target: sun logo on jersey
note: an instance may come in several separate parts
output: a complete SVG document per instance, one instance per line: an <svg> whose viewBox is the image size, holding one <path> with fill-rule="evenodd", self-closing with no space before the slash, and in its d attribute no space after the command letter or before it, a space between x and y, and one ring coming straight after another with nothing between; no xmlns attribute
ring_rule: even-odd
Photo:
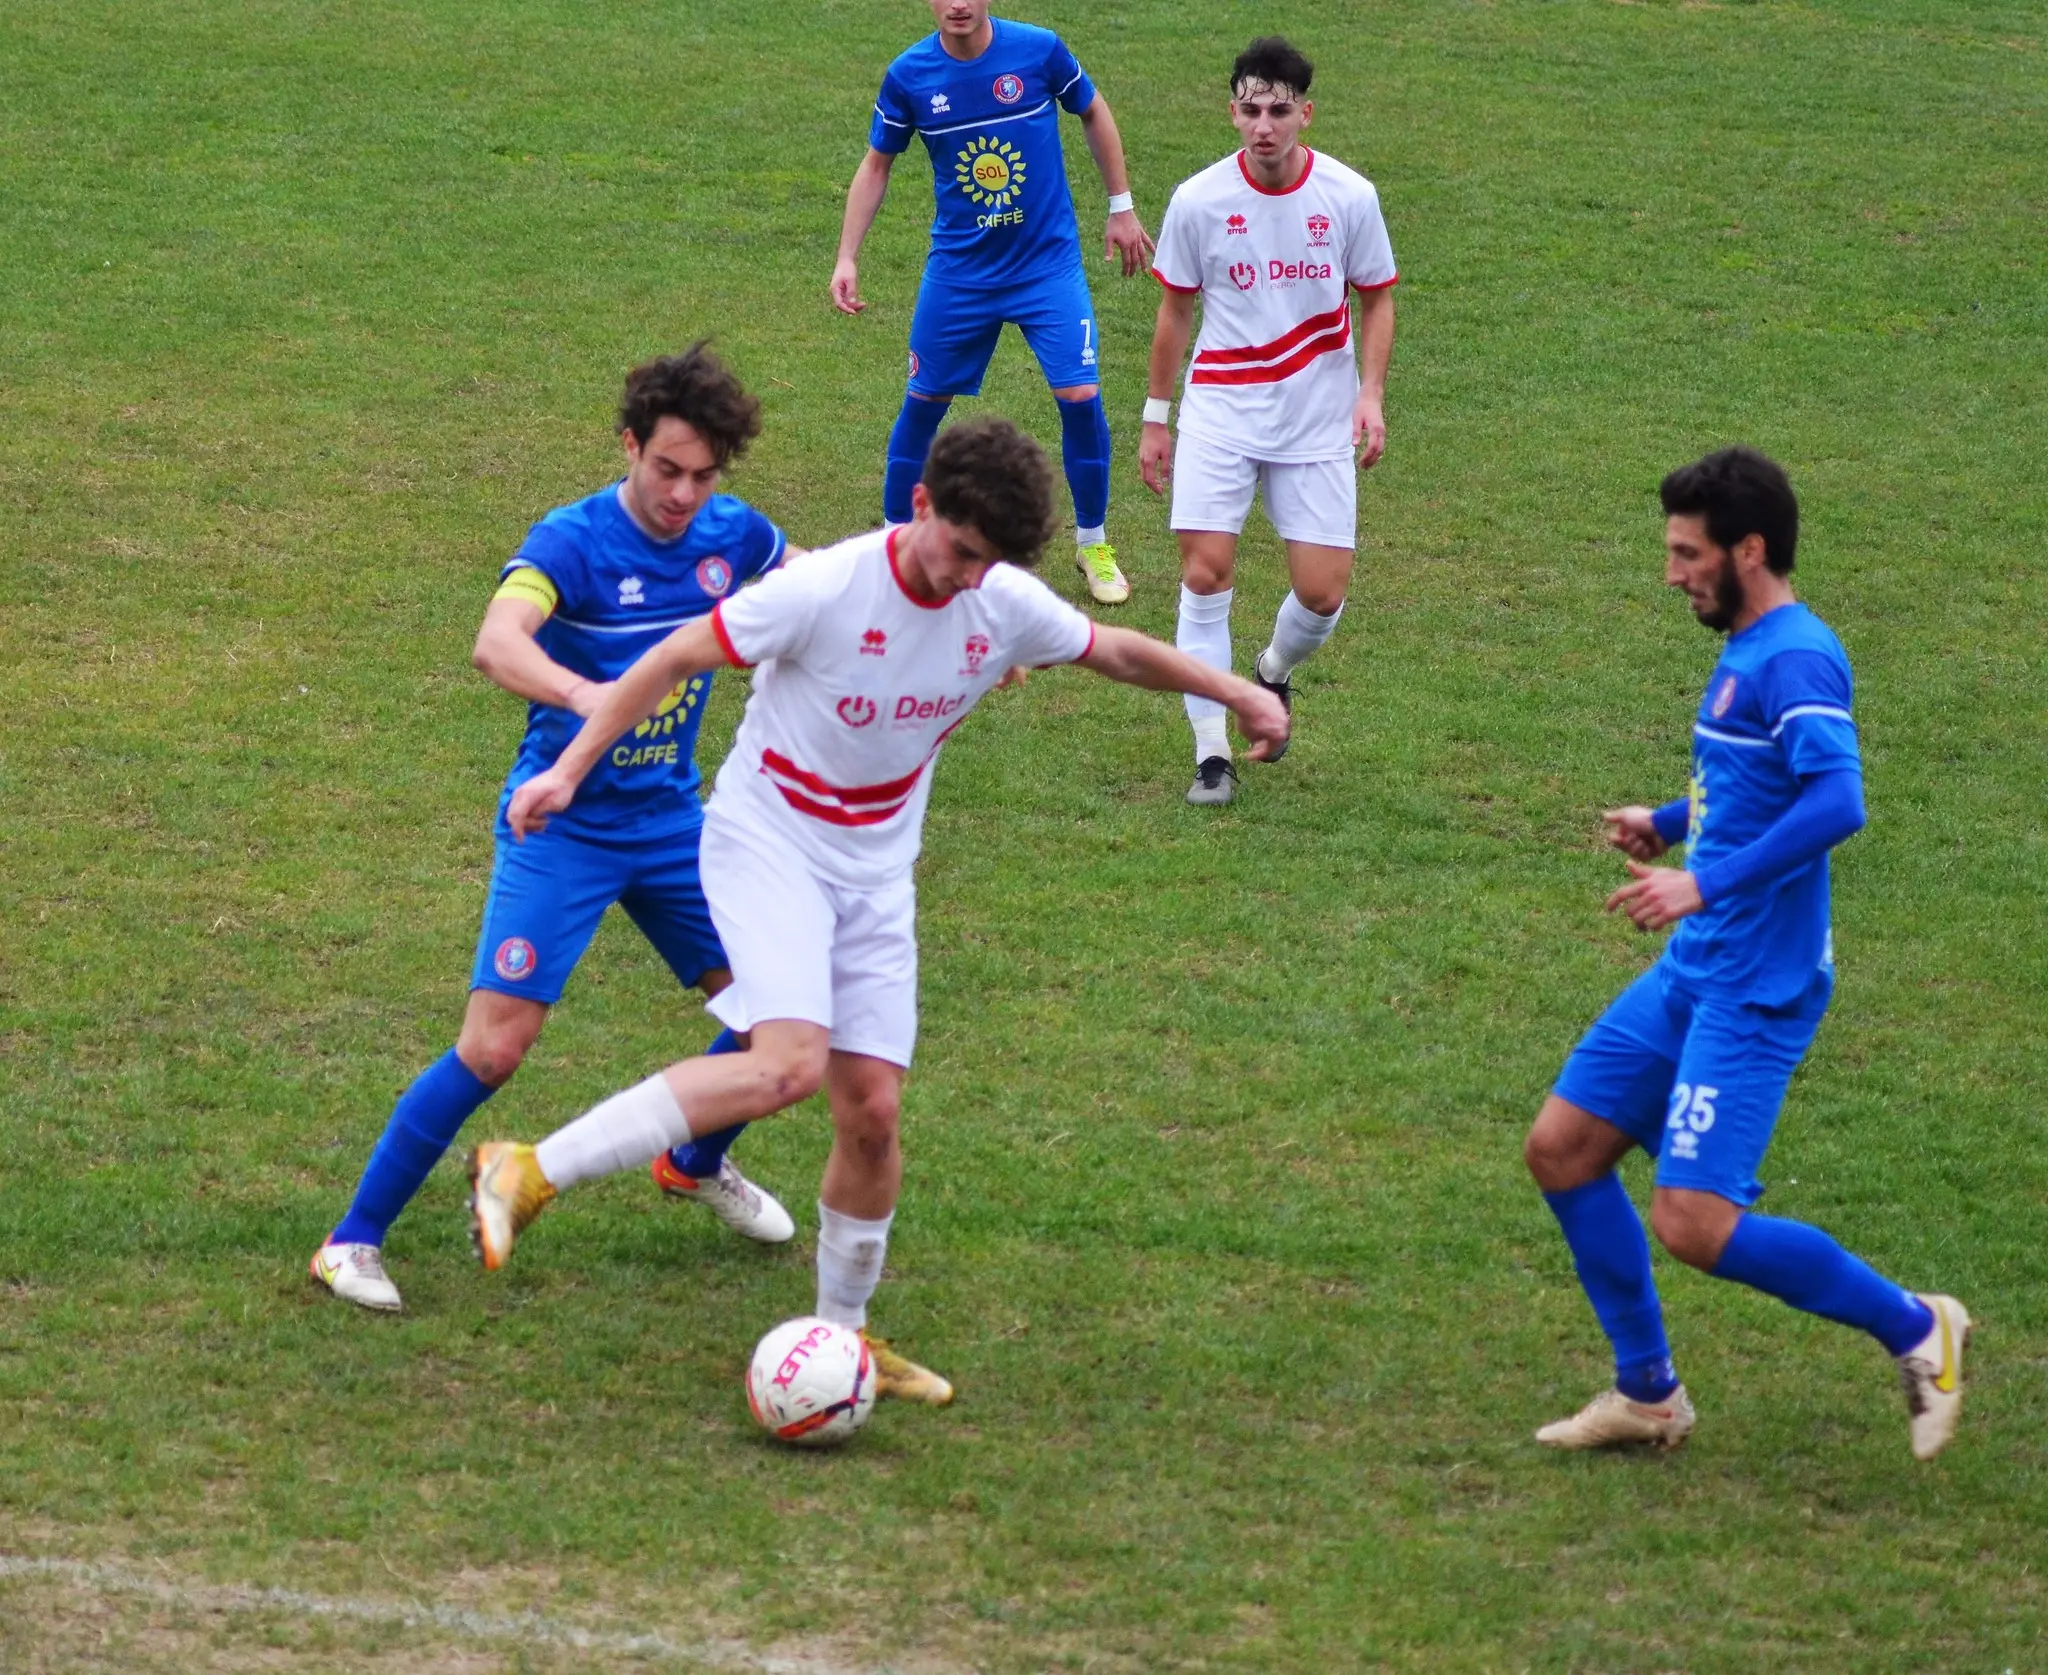
<svg viewBox="0 0 2048 1675"><path fill-rule="evenodd" d="M709 677L700 675L677 685L664 697L652 716L639 722L634 730L634 737L641 738L664 736L672 733L679 724L686 723L690 714L701 703L710 683Z"/></svg>
<svg viewBox="0 0 2048 1675"><path fill-rule="evenodd" d="M956 180L962 190L976 205L986 209L1005 210L1019 200L1026 175L1025 159L1021 151L1008 141L977 135L958 154L956 160Z"/></svg>
<svg viewBox="0 0 2048 1675"><path fill-rule="evenodd" d="M1688 814L1687 840L1688 847L1697 841L1704 827L1708 812L1707 787L1704 769L1697 762L1688 785Z"/></svg>

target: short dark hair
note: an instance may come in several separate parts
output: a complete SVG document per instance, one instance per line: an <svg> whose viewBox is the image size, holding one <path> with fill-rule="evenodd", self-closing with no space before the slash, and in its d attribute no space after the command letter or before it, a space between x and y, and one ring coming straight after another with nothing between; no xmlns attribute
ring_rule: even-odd
<svg viewBox="0 0 2048 1675"><path fill-rule="evenodd" d="M1715 452L1664 477L1659 491L1665 514L1702 516L1710 540L1728 550L1752 533L1764 541L1766 568L1780 577L1793 571L1798 533L1798 505L1787 474L1779 464L1755 449L1738 446Z"/></svg>
<svg viewBox="0 0 2048 1675"><path fill-rule="evenodd" d="M688 424L707 443L721 469L740 455L761 430L760 403L710 350L708 340L700 339L681 355L659 357L634 368L627 375L619 416L619 430L630 433L644 447L663 417L674 417Z"/></svg>
<svg viewBox="0 0 2048 1675"><path fill-rule="evenodd" d="M1313 75L1312 63L1283 36L1267 36L1254 39L1236 59L1232 68L1230 86L1233 97L1247 81L1288 88L1302 98L1308 94Z"/></svg>
<svg viewBox="0 0 2048 1675"><path fill-rule="evenodd" d="M1027 568L1034 565L1055 529L1055 479L1050 465L1039 444L1009 421L995 415L978 415L945 429L933 442L924 465L923 481L935 514L946 522L976 529L1005 561Z"/></svg>

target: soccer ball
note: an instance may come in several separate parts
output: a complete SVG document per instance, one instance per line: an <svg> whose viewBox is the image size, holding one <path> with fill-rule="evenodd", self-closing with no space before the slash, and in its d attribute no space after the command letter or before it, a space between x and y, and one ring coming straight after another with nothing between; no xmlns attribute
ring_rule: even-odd
<svg viewBox="0 0 2048 1675"><path fill-rule="evenodd" d="M748 1402L755 1419L775 1438L802 1447L830 1447L844 1442L864 1426L874 1406L875 1382L869 1347L858 1331L815 1317L799 1317L775 1327L757 1344L747 1376Z"/></svg>

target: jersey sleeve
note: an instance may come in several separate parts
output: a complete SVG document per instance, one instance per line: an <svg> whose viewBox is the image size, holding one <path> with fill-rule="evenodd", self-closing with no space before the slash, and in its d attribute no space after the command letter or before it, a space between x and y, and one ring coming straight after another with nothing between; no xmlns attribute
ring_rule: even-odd
<svg viewBox="0 0 2048 1675"><path fill-rule="evenodd" d="M1365 291L1384 289L1396 283L1398 275L1395 260L1377 192L1372 191L1357 211L1346 254L1346 279L1356 290Z"/></svg>
<svg viewBox="0 0 2048 1675"><path fill-rule="evenodd" d="M1088 653L1094 642L1095 624L1033 575L1013 568L1013 576L1006 579L1002 601L1008 644L1005 657L1011 666L1046 667L1075 661Z"/></svg>
<svg viewBox="0 0 2048 1675"><path fill-rule="evenodd" d="M1861 772L1860 751L1852 710L1852 682L1846 662L1817 651L1790 651L1770 660L1764 692L1765 718L1793 773L1802 781L1819 774L1847 770Z"/></svg>
<svg viewBox="0 0 2048 1675"><path fill-rule="evenodd" d="M736 581L747 581L776 569L781 563L788 546L786 534L764 515L748 506L739 535L731 549Z"/></svg>
<svg viewBox="0 0 2048 1675"><path fill-rule="evenodd" d="M1054 35L1042 71L1052 95L1067 112L1078 116L1093 103L1097 95L1095 87L1064 40Z"/></svg>
<svg viewBox="0 0 2048 1675"><path fill-rule="evenodd" d="M572 612L587 588L587 563L580 547L555 519L549 518L535 524L511 560L502 568L498 596L529 597L550 614L567 606Z"/></svg>
<svg viewBox="0 0 2048 1675"><path fill-rule="evenodd" d="M1155 248L1153 275L1167 289L1183 293L1197 293L1201 288L1202 260L1196 237L1194 218L1180 191L1176 190L1169 202Z"/></svg>
<svg viewBox="0 0 2048 1675"><path fill-rule="evenodd" d="M800 656L834 591L833 565L805 565L778 569L753 586L722 600L710 615L713 631L730 664L747 669L768 660Z"/></svg>
<svg viewBox="0 0 2048 1675"><path fill-rule="evenodd" d="M908 148L916 132L915 107L893 66L885 73L876 102L870 128L869 144L874 150L888 154L899 154Z"/></svg>

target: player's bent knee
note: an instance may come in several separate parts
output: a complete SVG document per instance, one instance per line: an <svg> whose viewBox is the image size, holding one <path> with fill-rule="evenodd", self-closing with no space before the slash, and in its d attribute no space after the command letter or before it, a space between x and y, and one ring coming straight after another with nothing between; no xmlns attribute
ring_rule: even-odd
<svg viewBox="0 0 2048 1675"><path fill-rule="evenodd" d="M1057 401L1084 402L1093 399L1099 392L1099 385L1087 384L1063 388L1054 388L1051 393Z"/></svg>
<svg viewBox="0 0 2048 1675"><path fill-rule="evenodd" d="M1319 616L1329 616L1340 610L1346 601L1348 580L1334 585L1296 584L1293 589L1297 598L1305 608Z"/></svg>
<svg viewBox="0 0 2048 1675"><path fill-rule="evenodd" d="M1653 1195L1650 1220L1653 1234L1670 1255L1696 1270L1711 1271L1716 1265L1741 1212L1728 1202L1708 1193L1659 1191Z"/></svg>

